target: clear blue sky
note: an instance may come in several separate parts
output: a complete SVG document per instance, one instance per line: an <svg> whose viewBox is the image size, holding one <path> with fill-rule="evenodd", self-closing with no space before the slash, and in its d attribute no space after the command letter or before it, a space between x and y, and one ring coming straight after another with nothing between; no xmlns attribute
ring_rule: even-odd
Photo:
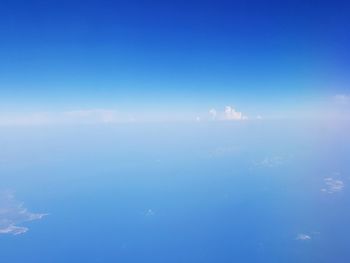
<svg viewBox="0 0 350 263"><path fill-rule="evenodd" d="M101 0L0 0L0 263L120 262L125 263L215 263L249 262L286 263L337 263L350 262L350 176L350 1L294 0L232 0L228 1L154 0L135 1Z"/></svg>
<svg viewBox="0 0 350 263"><path fill-rule="evenodd" d="M143 111L172 111L195 112L232 105L252 114L291 111L298 107L314 107L338 94L349 96L350 44L350 4L345 1L185 1L31 1L3 0L0 4L0 103L2 111L45 111L74 110L96 108L115 108L126 112Z"/></svg>

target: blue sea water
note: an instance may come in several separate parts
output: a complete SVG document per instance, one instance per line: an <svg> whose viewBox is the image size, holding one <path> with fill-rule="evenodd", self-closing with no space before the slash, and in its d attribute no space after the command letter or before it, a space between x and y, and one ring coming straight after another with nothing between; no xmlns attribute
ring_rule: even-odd
<svg viewBox="0 0 350 263"><path fill-rule="evenodd" d="M0 191L10 191L28 212L49 214L39 220L15 221L16 225L28 227L28 232L17 235L0 233L0 263L31 262L35 263L76 262L287 262L350 262L350 228L350 198L348 189L350 177L350 136L347 132L348 123L252 122L140 124L61 126L0 128ZM0 212L0 224L7 214Z"/></svg>

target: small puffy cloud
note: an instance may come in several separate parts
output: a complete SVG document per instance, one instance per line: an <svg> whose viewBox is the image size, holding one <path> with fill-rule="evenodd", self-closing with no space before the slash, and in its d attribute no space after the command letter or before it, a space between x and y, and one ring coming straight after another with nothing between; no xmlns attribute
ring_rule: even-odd
<svg viewBox="0 0 350 263"><path fill-rule="evenodd" d="M344 182L338 179L334 179L334 178L329 177L324 179L325 187L320 190L325 193L331 194L335 193L340 192L342 191L345 185Z"/></svg>
<svg viewBox="0 0 350 263"><path fill-rule="evenodd" d="M244 120L248 118L241 113L243 112L240 112L236 111L233 107L229 106L226 106L225 108L224 115L224 119L227 120Z"/></svg>
<svg viewBox="0 0 350 263"><path fill-rule="evenodd" d="M296 240L305 241L311 240L311 236L306 234L301 233L297 235Z"/></svg>
<svg viewBox="0 0 350 263"><path fill-rule="evenodd" d="M25 233L28 231L28 228L20 225L26 222L41 219L48 214L41 214L29 212L26 208L24 208L23 204L17 201L12 193L8 192L0 192L0 234L10 234L17 235Z"/></svg>
<svg viewBox="0 0 350 263"><path fill-rule="evenodd" d="M216 120L233 121L246 120L247 118L248 117L242 114L244 113L235 110L234 108L230 106L226 106L223 112L218 112L216 109L212 108L208 111L209 115L211 120Z"/></svg>
<svg viewBox="0 0 350 263"><path fill-rule="evenodd" d="M209 110L209 113L212 119L215 120L217 116L217 111L213 108Z"/></svg>

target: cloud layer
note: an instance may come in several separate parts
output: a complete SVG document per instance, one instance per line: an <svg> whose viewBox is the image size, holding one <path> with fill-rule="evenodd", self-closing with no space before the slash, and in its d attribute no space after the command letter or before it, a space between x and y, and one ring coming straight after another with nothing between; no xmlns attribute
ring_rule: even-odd
<svg viewBox="0 0 350 263"><path fill-rule="evenodd" d="M86 110L79 110L56 112L41 112L31 113L23 114L25 113L15 114L0 114L0 126L23 125L31 125L54 124L100 124L115 123L121 120L116 110L108 109L88 109Z"/></svg>
<svg viewBox="0 0 350 263"><path fill-rule="evenodd" d="M48 214L41 214L29 212L26 208L23 207L23 204L17 201L12 193L8 192L0 192L0 234L10 234L17 235L25 233L29 230L27 227L20 225L26 222L41 219Z"/></svg>
<svg viewBox="0 0 350 263"><path fill-rule="evenodd" d="M334 178L329 177L324 179L325 187L321 189L321 191L326 193L331 194L335 193L340 192L342 191L345 185L344 186L344 182L338 179L334 179Z"/></svg>
<svg viewBox="0 0 350 263"><path fill-rule="evenodd" d="M311 240L311 236L306 234L300 233L302 234L298 234L296 238L296 240L305 241Z"/></svg>

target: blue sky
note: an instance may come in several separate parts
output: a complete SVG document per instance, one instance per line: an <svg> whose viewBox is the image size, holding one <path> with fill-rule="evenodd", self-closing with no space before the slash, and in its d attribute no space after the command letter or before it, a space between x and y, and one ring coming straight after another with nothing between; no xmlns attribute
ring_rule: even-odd
<svg viewBox="0 0 350 263"><path fill-rule="evenodd" d="M306 115L318 116L332 108L335 96L342 96L348 100L349 93L350 43L350 19L348 15L350 4L344 1L122 1L0 1L0 32L1 36L0 53L0 109L7 119L16 114L49 112L53 114L58 112L108 110L118 111L122 119L166 120L206 118L211 107L222 112L225 106L231 106L249 116L280 117L296 116L301 118ZM148 116L140 118L140 112Z"/></svg>
<svg viewBox="0 0 350 263"><path fill-rule="evenodd" d="M346 1L286 0L216 1L166 0L159 1L109 0L0 0L0 242L2 263L109 262L201 262L205 263L260 262L319 262L350 262L349 196L350 174L350 48L350 3Z"/></svg>
<svg viewBox="0 0 350 263"><path fill-rule="evenodd" d="M0 246L2 250L2 263L31 262L36 263L59 262L223 262L348 262L350 257L348 246L350 240L349 219L350 147L349 124L343 122L341 126L318 123L282 122L206 122L183 125L164 123L100 126L29 127L1 127L0 132Z"/></svg>

